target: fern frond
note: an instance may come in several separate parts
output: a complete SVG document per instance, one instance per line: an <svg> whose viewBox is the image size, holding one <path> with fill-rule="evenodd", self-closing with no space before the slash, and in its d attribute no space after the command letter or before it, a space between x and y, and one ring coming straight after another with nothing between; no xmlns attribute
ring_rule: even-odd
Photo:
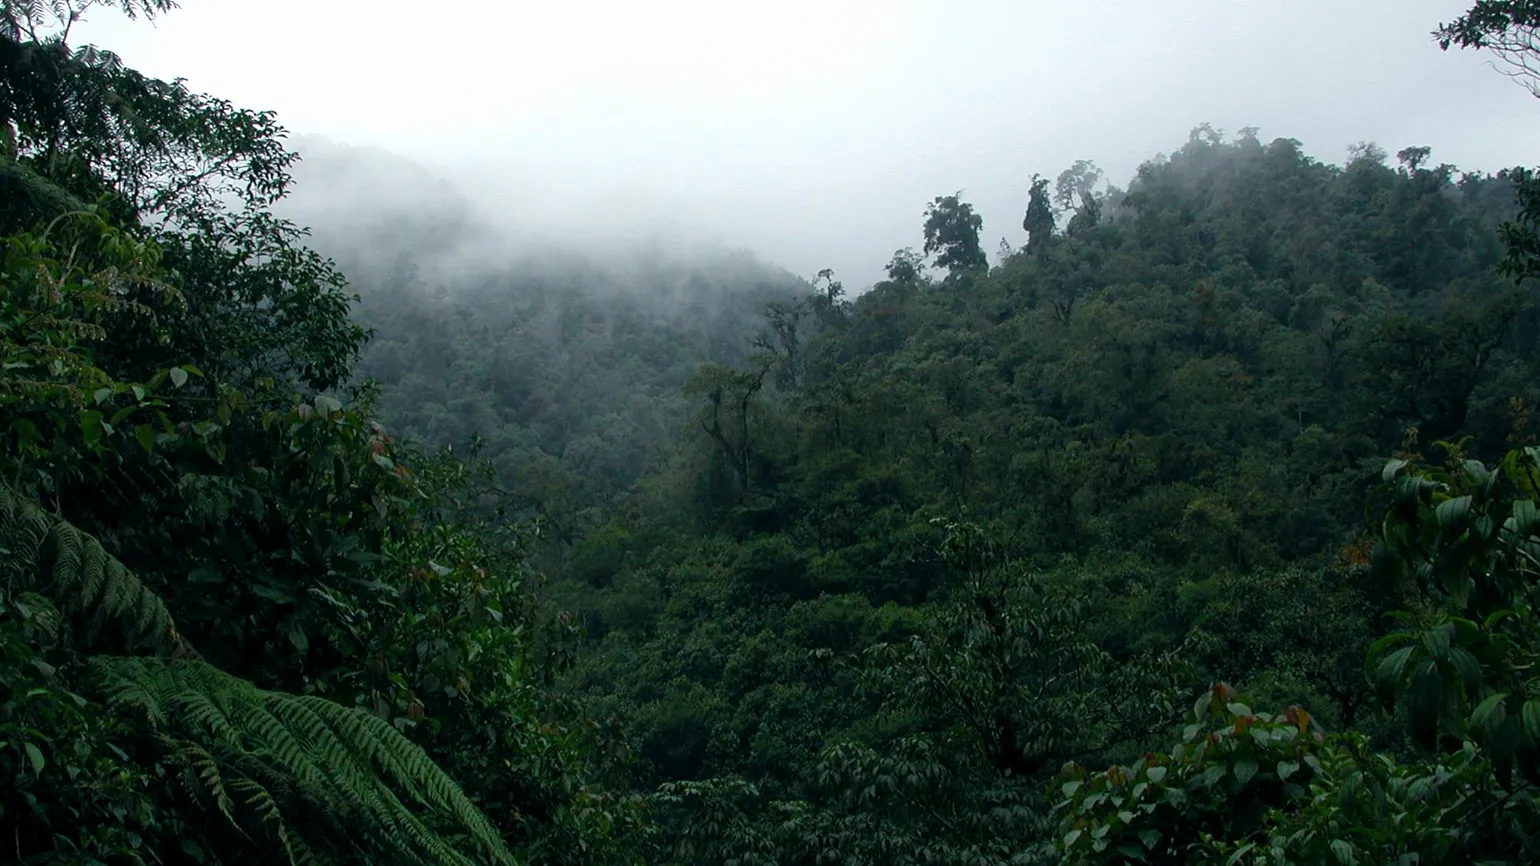
<svg viewBox="0 0 1540 866"><path fill-rule="evenodd" d="M217 763L214 758L208 751L193 743L176 743L180 752L178 756L206 791L213 796L216 807L232 824L236 822L233 802L225 785Z"/></svg>
<svg viewBox="0 0 1540 866"><path fill-rule="evenodd" d="M13 590L20 589L13 584L22 578L24 571L29 568L35 551L39 549L47 535L52 519L41 509L24 500L8 487L0 486L0 550L4 550L7 555L4 565L7 588Z"/></svg>
<svg viewBox="0 0 1540 866"><path fill-rule="evenodd" d="M85 615L97 631L108 622L114 623L131 647L147 647L162 653L182 654L189 652L176 630L174 620L161 599L119 561L108 553L95 538L0 484L0 548L7 553L0 575L9 591L36 591L52 599L66 615Z"/></svg>
<svg viewBox="0 0 1540 866"><path fill-rule="evenodd" d="M298 866L298 860L287 825L283 819L277 802L266 788L253 780L244 778L231 781L231 787L238 791L247 795L245 804L257 813L265 825L272 828L274 836L278 839L286 854L290 863Z"/></svg>
<svg viewBox="0 0 1540 866"><path fill-rule="evenodd" d="M322 698L266 691L199 661L139 658L93 659L97 685L112 705L137 711L164 736L178 743L176 760L195 773L201 789L213 798L214 809L239 828L237 810L257 817L294 864L319 861L318 852L335 845L339 831L353 845L407 861L462 866L484 861L505 864L516 862L493 825L429 755L382 719ZM434 829L450 825L474 847L475 858ZM318 820L332 824L319 832Z"/></svg>
<svg viewBox="0 0 1540 866"><path fill-rule="evenodd" d="M413 797L457 818L478 845L488 851L501 846L501 838L494 826L473 804L451 777L439 770L430 757L385 720L371 714L351 709L315 696L304 696L296 699L324 717L341 738L363 751L364 760L385 772L390 780L409 791Z"/></svg>

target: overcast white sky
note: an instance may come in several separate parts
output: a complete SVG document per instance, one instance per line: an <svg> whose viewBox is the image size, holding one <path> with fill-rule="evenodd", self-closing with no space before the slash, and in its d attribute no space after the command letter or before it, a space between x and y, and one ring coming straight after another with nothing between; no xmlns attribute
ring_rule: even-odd
<svg viewBox="0 0 1540 866"><path fill-rule="evenodd" d="M74 37L117 51L132 67L159 77L174 77L245 107L274 109L289 130L387 148L446 168L505 209L545 215L572 226L676 222L744 247L805 276L832 265L855 287L875 278L894 248L920 245L921 212L929 198L961 189L985 217L986 248L1021 240L1020 219L1032 173L1054 176L1077 158L1094 159L1122 186L1141 161L1180 146L1193 126L1206 121L1227 132L1258 125L1262 138L1295 137L1316 157L1339 162L1351 142L1373 140L1392 152L1410 144L1430 145L1436 159L1483 170L1536 161L1540 101L1487 66L1481 54L1439 51L1428 32L1469 6L1469 0L786 0L753 3L730 0L466 0L439 4L381 0L183 0L183 7L150 26L98 9Z"/></svg>

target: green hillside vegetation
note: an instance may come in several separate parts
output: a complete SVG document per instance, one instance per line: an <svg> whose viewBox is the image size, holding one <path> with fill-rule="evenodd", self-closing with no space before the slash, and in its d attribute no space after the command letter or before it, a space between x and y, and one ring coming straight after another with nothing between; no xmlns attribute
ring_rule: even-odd
<svg viewBox="0 0 1540 866"><path fill-rule="evenodd" d="M1089 159L1034 181L1021 213L1026 244L985 253L984 219L959 192L916 209L916 236L869 291L848 293L832 272L803 281L743 253L665 245L595 250L503 241L470 201L411 163L306 139L292 151L276 118L136 74L108 52L67 42L68 14L5 0L0 39L0 430L0 853L14 863L538 863L542 864L1523 863L1540 858L1540 628L1535 608L1540 555L1540 306L1540 183L1527 170L1460 170L1421 147L1354 146L1342 165L1309 157L1300 141L1204 127L1115 187ZM1520 60L1540 19L1526 2L1483 2L1437 34L1443 44ZM384 187L395 197L352 219L347 196ZM121 0L121 9L153 19L168 0ZM321 222L313 238L283 216Z"/></svg>

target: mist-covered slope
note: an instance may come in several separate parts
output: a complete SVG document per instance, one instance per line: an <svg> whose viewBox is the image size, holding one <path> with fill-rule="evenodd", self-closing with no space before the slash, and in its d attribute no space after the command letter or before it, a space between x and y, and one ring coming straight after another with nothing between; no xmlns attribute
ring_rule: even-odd
<svg viewBox="0 0 1540 866"><path fill-rule="evenodd" d="M422 164L380 148L348 145L318 136L297 136L291 143L302 159L293 169L293 193L277 205L276 212L310 229L313 247L336 260L349 277L359 283L374 281L396 266L398 258L405 257L425 263L464 260L490 235L488 222L469 196L443 175Z"/></svg>
<svg viewBox="0 0 1540 866"><path fill-rule="evenodd" d="M631 488L644 472L666 460L687 419L683 385L700 363L746 364L744 336L758 328L765 304L792 298L805 284L743 251L726 250L686 238L662 238L645 227L582 244L551 240L549 231L521 230L446 178L419 164L379 149L348 147L308 136L296 142L304 160L296 170L295 194L284 203L286 216L314 228L315 248L338 261L361 299L354 317L377 331L356 371L384 382L379 410L395 432L427 443L465 445L474 436L521 506L541 513L558 537L571 541L583 514Z"/></svg>

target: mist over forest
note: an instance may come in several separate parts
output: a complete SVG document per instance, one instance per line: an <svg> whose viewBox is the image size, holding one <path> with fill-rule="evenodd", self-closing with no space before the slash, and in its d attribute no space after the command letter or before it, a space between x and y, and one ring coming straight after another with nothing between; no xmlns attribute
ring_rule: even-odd
<svg viewBox="0 0 1540 866"><path fill-rule="evenodd" d="M467 75L485 57L424 44L420 81L378 57L409 32L388 10L249 13L139 0L0 3L0 862L25 864L799 864L1526 863L1540 861L1540 303L1540 184L1522 147L1540 90L1540 9L1523 0L1405 4L1366 37L1377 12L1211 6L1110 17L1067 8L863 6L769 10L753 26L716 7L594 11L485 9L486 35L519 34L496 77ZM1040 73L1101 20L1109 68ZM1238 81L1254 86L1244 127L1168 118L1195 105L1230 110ZM332 38L331 51L246 63L279 39L297 49ZM1134 73L1164 57L1164 91ZM1128 107L1121 132L1091 114ZM1300 95L1335 74L1342 90Z"/></svg>

